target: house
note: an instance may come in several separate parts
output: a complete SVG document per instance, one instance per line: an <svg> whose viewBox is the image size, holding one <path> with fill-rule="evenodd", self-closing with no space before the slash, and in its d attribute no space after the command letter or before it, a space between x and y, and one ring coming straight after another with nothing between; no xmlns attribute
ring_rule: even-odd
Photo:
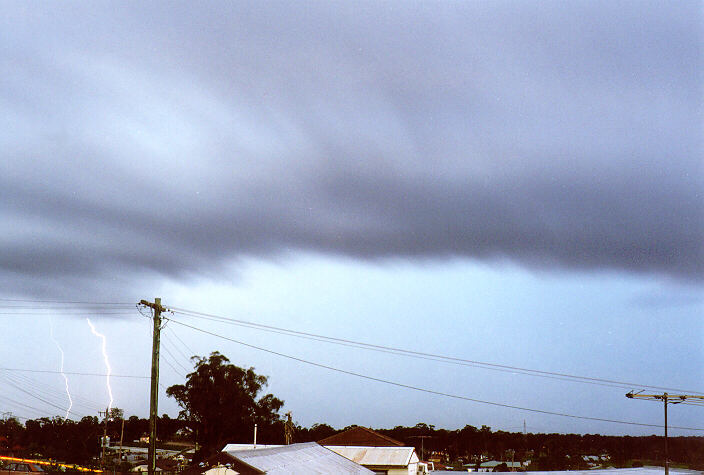
<svg viewBox="0 0 704 475"><path fill-rule="evenodd" d="M325 446L330 450L354 462L371 470L378 475L416 475L418 471L419 458L416 455L414 447L397 447L391 446L381 447L359 446Z"/></svg>
<svg viewBox="0 0 704 475"><path fill-rule="evenodd" d="M347 475L371 475L373 472L313 442L274 447L264 448L223 451L207 460L202 466L192 468L183 473L187 475L204 474L211 475L259 475L263 474L272 475L296 474Z"/></svg>
<svg viewBox="0 0 704 475"><path fill-rule="evenodd" d="M371 469L375 474L394 475L416 475L419 468L419 460L414 447L407 447L401 442L367 428L358 425L345 431L318 441L318 443L358 464Z"/></svg>
<svg viewBox="0 0 704 475"><path fill-rule="evenodd" d="M318 441L319 444L325 446L359 446L382 447L389 446L404 447L403 443L392 438L376 432L367 428L359 426L355 426L347 430Z"/></svg>

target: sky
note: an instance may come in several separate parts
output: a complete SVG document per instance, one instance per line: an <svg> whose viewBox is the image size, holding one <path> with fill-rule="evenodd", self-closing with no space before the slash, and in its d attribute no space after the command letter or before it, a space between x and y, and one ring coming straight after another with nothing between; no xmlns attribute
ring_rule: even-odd
<svg viewBox="0 0 704 475"><path fill-rule="evenodd" d="M626 391L704 394L704 10L700 2L404 1L343 2L72 2L38 5L7 1L0 16L0 311L0 411L30 418L68 416L96 415L110 403L142 418L148 414L152 322L134 304L159 297L172 312L162 334L160 413L179 414L164 388L182 382L192 367L189 357L219 351L236 364L269 376L269 391L281 398L297 423L389 427L422 422L449 429L486 425L496 429L611 434L661 434L662 404L625 399ZM195 312L324 336L461 359L468 365L335 344L198 317ZM704 429L702 407L679 405L669 411L670 425ZM485 363L613 381L569 381L490 366ZM109 370L86 318L105 339ZM581 419L511 408L507 406L588 417ZM702 431L671 429L674 435L702 435ZM613 419L656 426L621 424L593 419Z"/></svg>

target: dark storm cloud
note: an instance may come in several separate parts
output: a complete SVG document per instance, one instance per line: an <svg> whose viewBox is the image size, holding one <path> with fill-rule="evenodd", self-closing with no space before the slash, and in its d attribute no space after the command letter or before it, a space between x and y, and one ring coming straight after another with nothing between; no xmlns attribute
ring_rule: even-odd
<svg viewBox="0 0 704 475"><path fill-rule="evenodd" d="M0 257L0 278L5 289L81 287L145 272L178 276L211 272L240 255L270 255L305 250L370 258L507 258L528 266L585 270L610 269L700 280L704 274L704 223L702 151L702 13L699 3L621 3L379 2L357 3L223 3L218 5L166 4L61 5L43 13L17 2L2 19L2 53L0 214L4 223Z"/></svg>

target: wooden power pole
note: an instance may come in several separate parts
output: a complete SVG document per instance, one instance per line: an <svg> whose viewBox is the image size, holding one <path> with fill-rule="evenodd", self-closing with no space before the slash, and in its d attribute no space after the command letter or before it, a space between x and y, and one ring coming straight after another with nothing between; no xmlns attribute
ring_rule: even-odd
<svg viewBox="0 0 704 475"><path fill-rule="evenodd" d="M661 395L659 394L649 394L635 393L631 391L625 395L628 398L634 399L655 400L661 400L664 404L664 438L665 446L664 465L665 475L669 475L668 433L668 404L678 404L684 402L689 399L704 401L704 396L675 394L669 394L666 392Z"/></svg>
<svg viewBox="0 0 704 475"><path fill-rule="evenodd" d="M161 305L161 298L155 298L154 303L141 299L140 304L153 309L153 338L152 355L151 378L150 405L150 427L149 438L148 461L148 475L154 475L156 470L156 444L157 434L156 427L158 408L158 397L159 363L160 334L161 326L161 313L166 310Z"/></svg>
<svg viewBox="0 0 704 475"><path fill-rule="evenodd" d="M106 411L99 411L99 416L104 416L104 430L103 435L101 439L101 453L100 466L102 470L105 466L106 451L107 439L107 425L108 421L109 409L106 409Z"/></svg>
<svg viewBox="0 0 704 475"><path fill-rule="evenodd" d="M285 414L287 418L284 424L285 445L291 445L293 438L293 432L294 428L292 420L291 412L290 411Z"/></svg>

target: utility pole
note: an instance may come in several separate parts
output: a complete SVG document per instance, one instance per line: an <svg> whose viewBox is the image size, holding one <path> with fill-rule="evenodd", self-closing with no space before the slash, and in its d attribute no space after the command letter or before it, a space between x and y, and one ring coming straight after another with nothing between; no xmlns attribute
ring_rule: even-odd
<svg viewBox="0 0 704 475"><path fill-rule="evenodd" d="M527 429L526 425L526 421L524 418L523 425L523 449L521 455L521 469L525 468L524 467L526 454L526 448L524 447L527 447L526 438Z"/></svg>
<svg viewBox="0 0 704 475"><path fill-rule="evenodd" d="M433 438L433 436L425 435L420 435L418 436L411 436L408 438L417 438L421 439L421 461L425 461L424 454L424 440L426 439Z"/></svg>
<svg viewBox="0 0 704 475"><path fill-rule="evenodd" d="M121 426L120 442L119 457L119 464L123 463L122 462L123 443L124 429L124 425L125 421L124 416L122 417Z"/></svg>
<svg viewBox="0 0 704 475"><path fill-rule="evenodd" d="M161 304L161 298L155 298L154 303L141 299L140 304L153 309L153 338L152 355L151 378L150 405L150 427L148 457L148 475L154 475L156 470L156 424L158 408L158 396L159 362L160 334L161 326L161 313L166 310Z"/></svg>
<svg viewBox="0 0 704 475"><path fill-rule="evenodd" d="M689 399L704 401L704 396L693 395L669 394L666 392L661 395L657 394L642 394L642 392L635 393L632 391L626 394L626 397L632 399L655 400L661 400L664 404L664 438L665 446L664 465L665 475L669 475L668 433L668 404L677 404L682 403Z"/></svg>
<svg viewBox="0 0 704 475"><path fill-rule="evenodd" d="M293 438L293 426L292 419L290 411L285 414L287 418L285 422L284 429L285 441L285 445L291 445Z"/></svg>
<svg viewBox="0 0 704 475"><path fill-rule="evenodd" d="M99 411L99 415L104 417L105 419L103 436L101 440L101 470L105 465L106 446L107 438L107 427L109 410L107 408L106 411Z"/></svg>

